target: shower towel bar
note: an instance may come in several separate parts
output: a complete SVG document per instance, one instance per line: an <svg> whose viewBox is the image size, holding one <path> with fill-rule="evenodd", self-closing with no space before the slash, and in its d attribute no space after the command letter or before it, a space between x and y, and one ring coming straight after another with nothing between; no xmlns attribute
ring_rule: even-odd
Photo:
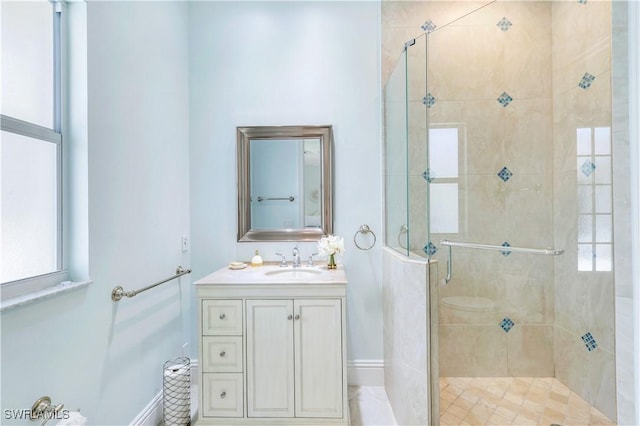
<svg viewBox="0 0 640 426"><path fill-rule="evenodd" d="M284 197L267 197L267 198L260 196L258 196L257 199L258 202L261 202L267 200L287 200L291 202L292 202L296 199L295 198L294 196Z"/></svg>
<svg viewBox="0 0 640 426"><path fill-rule="evenodd" d="M444 285L448 284L452 276L452 247L468 248L486 250L500 251L504 254L512 252L516 252L533 254L558 256L564 253L564 249L559 249L549 248L545 249L527 248L498 245L492 245L472 243L448 241L449 240L441 240L440 244L448 247L448 254L447 273L446 278L441 279L441 283Z"/></svg>
<svg viewBox="0 0 640 426"><path fill-rule="evenodd" d="M493 245L472 243L448 241L449 240L441 240L440 244L445 246L454 247L468 248L506 252L515 252L556 256L564 253L564 249L547 248L543 249L515 247L511 246Z"/></svg>
<svg viewBox="0 0 640 426"><path fill-rule="evenodd" d="M185 269L180 266L176 267L176 273L172 276L163 280L157 282L146 287L136 290L125 292L122 286L118 286L114 288L111 294L111 297L114 302L121 300L125 296L130 298L135 296L138 294L162 284L192 272L191 269Z"/></svg>

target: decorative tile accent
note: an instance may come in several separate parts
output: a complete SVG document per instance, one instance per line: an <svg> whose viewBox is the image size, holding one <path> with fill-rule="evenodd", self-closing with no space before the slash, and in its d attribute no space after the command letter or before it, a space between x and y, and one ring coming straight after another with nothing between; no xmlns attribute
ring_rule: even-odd
<svg viewBox="0 0 640 426"><path fill-rule="evenodd" d="M597 343L594 338L590 332L587 332L586 334L581 337L588 351L592 351L598 347Z"/></svg>
<svg viewBox="0 0 640 426"><path fill-rule="evenodd" d="M428 169L422 173L422 177L429 183L430 183L434 180L435 176L433 176L430 170L431 169Z"/></svg>
<svg viewBox="0 0 640 426"><path fill-rule="evenodd" d="M512 24L506 17L503 17L496 25L504 32L508 31Z"/></svg>
<svg viewBox="0 0 640 426"><path fill-rule="evenodd" d="M507 107L513 100L513 98L505 92L503 92L497 99L497 100L503 107Z"/></svg>
<svg viewBox="0 0 640 426"><path fill-rule="evenodd" d="M587 2L587 0L578 0L578 2L582 4L586 4Z"/></svg>
<svg viewBox="0 0 640 426"><path fill-rule="evenodd" d="M500 324L501 328L506 332L508 333L513 327L515 324L510 318L506 317L505 317Z"/></svg>
<svg viewBox="0 0 640 426"><path fill-rule="evenodd" d="M589 160L585 160L580 169L583 174L587 177L588 177L594 172L596 168L595 164L591 161Z"/></svg>
<svg viewBox="0 0 640 426"><path fill-rule="evenodd" d="M436 99L430 94L432 93L427 93L427 95L422 99L423 104L430 108L436 103Z"/></svg>
<svg viewBox="0 0 640 426"><path fill-rule="evenodd" d="M505 182L507 182L513 175L513 173L505 166L499 171L497 175Z"/></svg>
<svg viewBox="0 0 640 426"><path fill-rule="evenodd" d="M437 27L437 25L430 20L427 20L421 27L421 29L427 33L430 33L434 31Z"/></svg>
<svg viewBox="0 0 640 426"><path fill-rule="evenodd" d="M423 249L424 252L429 256L433 256L438 250L436 246L431 242L429 242Z"/></svg>
<svg viewBox="0 0 640 426"><path fill-rule="evenodd" d="M589 88L595 79L595 76L587 72L584 75L579 83L579 87L580 87L585 90Z"/></svg>
<svg viewBox="0 0 640 426"><path fill-rule="evenodd" d="M509 250L503 250L505 251L501 251L501 254L506 257L507 256L512 252ZM504 247L510 247L510 244L506 241L502 243L503 248Z"/></svg>

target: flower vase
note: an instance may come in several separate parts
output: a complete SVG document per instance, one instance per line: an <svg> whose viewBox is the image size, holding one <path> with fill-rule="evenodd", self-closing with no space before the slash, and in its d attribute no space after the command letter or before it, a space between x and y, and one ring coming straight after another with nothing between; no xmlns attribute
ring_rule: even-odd
<svg viewBox="0 0 640 426"><path fill-rule="evenodd" d="M337 267L335 259L335 254L330 254L329 257L328 262L327 269L337 269Z"/></svg>

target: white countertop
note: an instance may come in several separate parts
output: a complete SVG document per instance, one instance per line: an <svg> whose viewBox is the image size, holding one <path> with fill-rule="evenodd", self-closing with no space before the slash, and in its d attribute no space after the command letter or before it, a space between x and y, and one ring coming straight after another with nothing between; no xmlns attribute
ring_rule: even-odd
<svg viewBox="0 0 640 426"><path fill-rule="evenodd" d="M328 270L326 265L320 264L312 267L302 266L298 268L286 267L280 267L278 263L266 263L262 266L254 267L250 265L243 269L235 270L227 266L216 271L202 278L194 283L195 285L230 284L302 284L306 283L311 284L346 284L347 280L343 264L338 264L338 269L332 270Z"/></svg>

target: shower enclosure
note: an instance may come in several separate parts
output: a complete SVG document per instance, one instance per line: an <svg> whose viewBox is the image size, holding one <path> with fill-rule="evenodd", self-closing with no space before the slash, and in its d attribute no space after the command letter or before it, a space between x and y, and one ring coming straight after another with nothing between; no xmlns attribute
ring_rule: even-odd
<svg viewBox="0 0 640 426"><path fill-rule="evenodd" d="M412 2L383 1L383 69L385 106L386 246L426 266L425 326L420 328L425 337L426 387L422 402L431 409L415 417L400 415L399 423L471 424L612 423L618 419L615 325L615 295L630 291L629 238L623 224L628 223L629 207L623 202L628 190L628 141L618 129L624 128L624 118L612 119L614 109L625 105L612 105L612 69L623 63L612 63L612 25L625 26L622 3L574 1ZM401 289L385 288L385 323L397 321L400 301L395 297ZM385 328L385 340L392 333Z"/></svg>

